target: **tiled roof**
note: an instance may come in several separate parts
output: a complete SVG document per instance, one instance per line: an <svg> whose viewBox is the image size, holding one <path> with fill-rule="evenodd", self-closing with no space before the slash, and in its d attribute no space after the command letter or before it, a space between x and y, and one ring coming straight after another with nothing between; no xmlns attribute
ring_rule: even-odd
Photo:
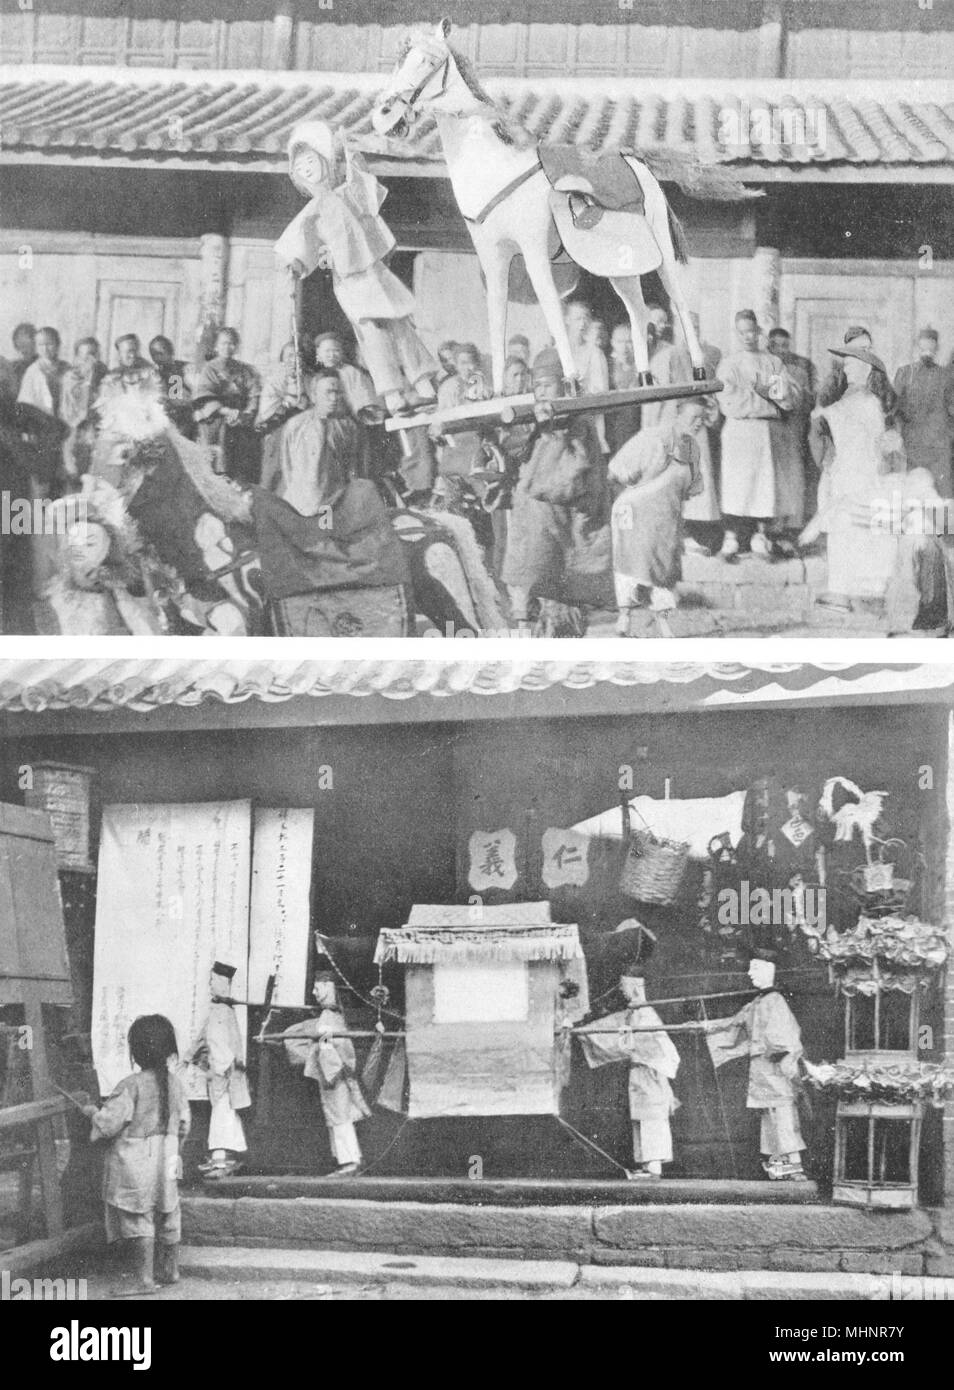
<svg viewBox="0 0 954 1390"><path fill-rule="evenodd" d="M485 86L508 113L538 137L599 149L630 145L649 151L660 147L694 153L704 162L729 164L755 179L762 172L818 165L874 167L949 165L954 161L954 87L948 83L850 81L635 79L490 78ZM281 168L288 133L302 119L327 119L358 141L372 140L370 114L374 98L387 79L381 74L317 73L304 80L301 73L0 66L0 126L4 154L31 151L184 159L191 162L256 161L257 166ZM441 167L441 154L433 118L423 117L408 141L380 151L378 166L397 171L392 156Z"/></svg>
<svg viewBox="0 0 954 1390"><path fill-rule="evenodd" d="M44 659L0 661L0 711L13 714L82 710L96 713L125 709L146 715L164 706L196 707L200 705L285 702L306 697L383 697L393 702L435 701L433 718L452 717L455 696L509 697L555 690L586 691L605 684L624 689L690 687L688 703L701 707L811 697L832 699L848 694L901 694L954 689L954 667L938 666L776 662L753 665L734 663L556 661L518 657L505 662L438 657L422 660L273 661ZM567 701L565 713L573 714L572 701Z"/></svg>

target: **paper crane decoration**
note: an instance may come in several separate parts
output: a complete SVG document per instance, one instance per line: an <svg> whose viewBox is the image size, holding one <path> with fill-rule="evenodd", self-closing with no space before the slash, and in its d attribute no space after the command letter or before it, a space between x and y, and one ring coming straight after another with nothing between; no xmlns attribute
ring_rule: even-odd
<svg viewBox="0 0 954 1390"><path fill-rule="evenodd" d="M819 806L826 818L835 825L835 841L847 842L853 839L856 831L860 833L869 866L873 863L872 847L877 838L874 833L874 828L881 815L888 792L884 791L865 792L856 784L844 777L836 776L825 782ZM834 792L838 787L857 800L846 802L835 812L833 805Z"/></svg>

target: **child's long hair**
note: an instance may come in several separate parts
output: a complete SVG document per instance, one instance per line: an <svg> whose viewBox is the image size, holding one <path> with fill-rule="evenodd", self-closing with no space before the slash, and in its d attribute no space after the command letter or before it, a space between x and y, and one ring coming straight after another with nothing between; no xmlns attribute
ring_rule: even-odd
<svg viewBox="0 0 954 1390"><path fill-rule="evenodd" d="M159 1088L161 1132L165 1133L168 1127L170 1108L168 1059L178 1056L178 1046L174 1028L169 1019L161 1014L139 1016L131 1025L128 1036L128 1045L133 1062L144 1071L153 1071Z"/></svg>
<svg viewBox="0 0 954 1390"><path fill-rule="evenodd" d="M898 398L885 372L879 368L871 367L865 388L878 399L884 418L886 428L892 428L896 419ZM827 380L819 397L820 404L827 406L833 404L845 394L848 384L844 369L839 363L838 375L834 374Z"/></svg>

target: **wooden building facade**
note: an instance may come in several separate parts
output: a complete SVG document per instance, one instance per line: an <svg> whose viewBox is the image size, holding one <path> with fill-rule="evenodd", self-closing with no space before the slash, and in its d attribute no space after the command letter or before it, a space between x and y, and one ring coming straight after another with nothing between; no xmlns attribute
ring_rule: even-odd
<svg viewBox="0 0 954 1390"><path fill-rule="evenodd" d="M884 834L900 837L922 869L908 910L948 929L954 890L951 826L954 792L949 752L954 696L949 672L942 668L677 666L438 661L334 663L66 662L5 663L0 671L0 727L7 747L0 801L17 802L22 768L51 761L93 769L95 805L205 802L249 797L256 804L315 808L311 927L340 943L340 966L365 999L378 978L372 955L382 930L400 931L415 903L466 906L474 901L467 849L474 832L511 828L519 845L512 886L482 895L487 905L548 902L553 921L576 924L587 963L590 1001L605 1013L614 982L612 960L603 956L616 924L637 912L658 936L649 976L650 999L747 989L743 963L722 957L690 892L670 908L639 908L621 889L616 847L593 844L585 882L552 889L543 880L540 846L544 830L572 826L615 803L622 769L631 768L638 791L682 798L718 798L768 775L812 789L834 774L888 792ZM412 1120L393 1148L397 1119L376 1113L361 1139L370 1161L387 1149L387 1173L454 1176L472 1152L490 1153L496 1175L600 1176L544 1116ZM681 1032L673 1176L695 1179L759 1179L754 1114L746 1109L743 1062L714 1077L702 1038ZM250 1047L253 1088L252 1162L261 1172L320 1172L329 1165L313 1094L276 1059ZM837 1059L844 1047L844 1020L826 969L796 934L782 972L811 1062ZM564 1115L623 1163L630 1137L622 1069L591 1072L574 1056ZM97 879L65 870L62 876L80 1033L88 1028ZM926 1120L920 1178L922 1205L948 1205L954 1188L954 1107L950 1102ZM922 1001L923 1061L945 1061L954 1045L954 997L949 976ZM831 1174L834 1108L817 1103L808 1160L823 1189ZM357 996L345 1001L352 1026L374 1026ZM387 981L395 1008L406 1007L399 969ZM318 769L331 767L334 784L319 787ZM731 1000L710 1007L732 1013Z"/></svg>
<svg viewBox="0 0 954 1390"><path fill-rule="evenodd" d="M692 249L691 296L705 338L725 349L732 344L732 314L743 304L792 329L797 347L820 363L848 322L866 322L890 368L908 359L915 328L928 320L941 330L944 354L954 345L954 87L946 76L954 59L954 17L948 4L920 7L901 0L861 0L849 9L833 0L678 0L620 0L600 11L580 0L547 3L455 0L444 8L456 24L453 38L504 107L539 134L594 148L671 146L728 164L764 196L741 207L676 199ZM265 7L256 0L83 0L32 6L1 0L0 22L0 344L20 319L57 325L67 343L90 332L110 344L120 331L163 332L189 357L201 321L229 321L243 333L243 355L265 369L289 335L290 305L270 248L301 202L285 175L284 145L293 123L305 117L328 119L358 142L370 131L370 108L409 24L434 18L413 0L389 5L387 24L370 0L348 6L347 23L332 0L308 6L292 0ZM390 189L385 210L402 248L395 267L415 286L424 336L487 339L479 271L427 121L405 160L371 159ZM306 287L306 326L327 327L338 313L319 272ZM542 346L544 329L536 313L520 311L512 321Z"/></svg>

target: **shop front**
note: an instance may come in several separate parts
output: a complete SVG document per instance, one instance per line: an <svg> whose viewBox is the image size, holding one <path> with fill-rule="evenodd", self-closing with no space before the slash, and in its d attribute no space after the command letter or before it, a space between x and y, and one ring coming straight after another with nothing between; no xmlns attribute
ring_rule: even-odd
<svg viewBox="0 0 954 1390"><path fill-rule="evenodd" d="M342 1204L401 1189L444 1203L478 1179L550 1204L577 1202L582 1191L625 1205L727 1204L831 1214L833 1204L919 1208L872 1219L904 1223L902 1272L949 1273L951 1255L929 1255L925 1244L952 1191L951 1105L943 1066L952 1023L943 983L951 881L948 819L951 692L929 669L695 667L369 662L357 684L334 665L219 667L214 678L193 663L166 663L142 689L115 665L96 673L58 663L29 701L16 662L4 674L5 802L21 801L24 770L41 763L90 769L93 830L131 809L141 825L215 804L311 812L311 868L304 911L284 938L284 961L301 960L300 998L279 994L266 1011L249 955L239 961L252 1107L243 1111L246 1171L195 1200L206 1221L277 1188ZM801 1039L797 1110L808 1182L771 1181L760 1145L759 1112L750 1105L750 1055L715 1068L711 1022L733 1016L758 996L747 971L752 954L769 959ZM620 978L634 971L677 1053L671 1158L657 1183L628 1182L634 1166L626 1065L592 1065L580 1029L620 1027ZM304 1017L315 977L331 974L371 1115L357 1123L364 1170L330 1196L320 1177L336 1167L319 1090L278 1036ZM77 1005L71 1031L96 1036L105 983L99 950L116 881L101 843L98 878L61 870ZM844 1245L890 1249L889 1226L846 1211L834 1218ZM208 1106L198 1103L188 1158L192 1174L205 1146ZM156 924L164 904L148 902Z"/></svg>

